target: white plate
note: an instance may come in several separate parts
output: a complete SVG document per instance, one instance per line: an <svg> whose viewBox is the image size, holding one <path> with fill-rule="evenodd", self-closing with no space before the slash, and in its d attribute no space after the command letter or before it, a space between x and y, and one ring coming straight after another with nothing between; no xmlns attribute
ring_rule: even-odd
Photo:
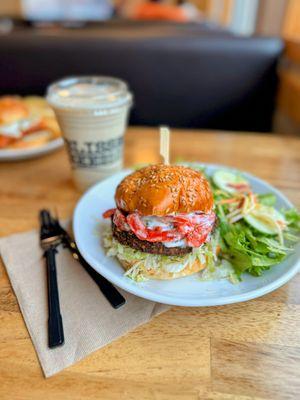
<svg viewBox="0 0 300 400"><path fill-rule="evenodd" d="M8 149L0 150L0 161L15 161L29 159L39 157L49 153L61 147L64 142L62 138L58 138L48 142L44 145L37 147L22 149Z"/></svg>
<svg viewBox="0 0 300 400"><path fill-rule="evenodd" d="M197 275L195 275L169 281L159 281L151 280L139 283L133 281L123 275L124 271L116 259L111 257L106 257L101 242L100 228L103 224L102 213L108 209L115 207L114 196L116 185L131 171L127 170L113 176L104 181L97 184L84 194L75 209L73 226L76 242L81 253L90 265L114 284L127 291L141 297L161 303L184 306L210 306L221 305L249 300L261 296L274 290L286 283L298 272L300 265L300 246L281 263L265 272L262 277L254 277L245 273L241 283L235 285L226 280L202 282ZM249 174L244 173L257 193L274 193L277 198L276 208L291 208L292 205L286 197L276 189L265 182ZM226 167L213 165L206 165L208 175L215 170Z"/></svg>

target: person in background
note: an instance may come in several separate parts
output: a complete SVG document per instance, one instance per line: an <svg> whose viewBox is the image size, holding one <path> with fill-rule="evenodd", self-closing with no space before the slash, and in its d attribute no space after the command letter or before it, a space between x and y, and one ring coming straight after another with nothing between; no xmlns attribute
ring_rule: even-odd
<svg viewBox="0 0 300 400"><path fill-rule="evenodd" d="M163 1L165 0L148 0L144 1L136 0L119 0L116 5L117 15L126 18L138 20L156 20L180 22L186 22L196 20L200 17L200 13L197 8L197 7L185 0L180 0L175 4L168 4Z"/></svg>
<svg viewBox="0 0 300 400"><path fill-rule="evenodd" d="M137 5L134 12L132 16L133 19L142 20L164 20L180 22L187 22L186 14L184 10L176 5L165 4L162 0L148 0Z"/></svg>

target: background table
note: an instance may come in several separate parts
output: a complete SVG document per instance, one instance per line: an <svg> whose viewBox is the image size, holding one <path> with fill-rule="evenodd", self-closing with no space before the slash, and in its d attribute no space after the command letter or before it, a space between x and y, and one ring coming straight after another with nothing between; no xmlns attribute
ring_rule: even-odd
<svg viewBox="0 0 300 400"><path fill-rule="evenodd" d="M174 308L75 365L49 379L44 378L3 265L0 268L0 399L7 399L140 399L273 399L300 398L300 275L296 276L292 281L276 291L259 299L240 304L206 308ZM246 170L266 180L284 192L296 206L300 207L300 139L271 135L213 132L174 131L172 137L172 159L218 163L236 167ZM71 215L73 208L80 195L72 185L66 153L63 149L43 158L24 162L0 164L0 236L37 228L37 212L42 207L57 208L61 218ZM158 161L158 135L155 129L130 128L126 136L126 165Z"/></svg>

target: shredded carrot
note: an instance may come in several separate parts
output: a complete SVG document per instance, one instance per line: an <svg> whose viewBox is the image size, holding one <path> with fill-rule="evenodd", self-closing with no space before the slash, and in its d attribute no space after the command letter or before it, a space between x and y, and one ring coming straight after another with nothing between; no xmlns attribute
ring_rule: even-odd
<svg viewBox="0 0 300 400"><path fill-rule="evenodd" d="M233 198L220 200L218 203L219 204L229 204L234 203L239 201L239 198L235 197Z"/></svg>

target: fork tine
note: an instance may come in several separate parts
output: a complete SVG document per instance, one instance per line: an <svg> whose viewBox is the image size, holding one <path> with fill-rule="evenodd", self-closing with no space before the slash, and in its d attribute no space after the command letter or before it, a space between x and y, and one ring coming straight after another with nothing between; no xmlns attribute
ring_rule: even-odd
<svg viewBox="0 0 300 400"><path fill-rule="evenodd" d="M51 216L49 211L45 209L44 209L40 211L40 218L41 222L44 226L49 227L51 224Z"/></svg>
<svg viewBox="0 0 300 400"><path fill-rule="evenodd" d="M51 217L53 225L52 225L54 229L56 232L57 233L61 235L66 235L66 232L61 225L60 221L59 221L57 209L55 206L55 214L54 218L53 216Z"/></svg>

